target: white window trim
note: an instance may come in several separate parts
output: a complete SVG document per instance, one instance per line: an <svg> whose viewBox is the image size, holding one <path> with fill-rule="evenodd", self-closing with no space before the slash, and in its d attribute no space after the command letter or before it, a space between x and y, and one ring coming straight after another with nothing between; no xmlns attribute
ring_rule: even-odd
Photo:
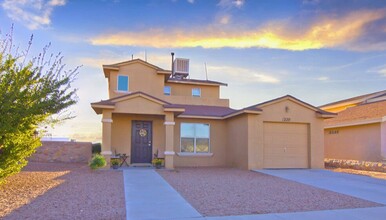
<svg viewBox="0 0 386 220"><path fill-rule="evenodd" d="M214 154L212 153L211 152L211 125L208 123L197 123L181 122L180 125L180 152L176 154L180 156L200 156L198 155L205 156L211 156ZM197 138L195 134L194 137L187 137L189 136L183 137L181 135L181 130L182 124L205 124L209 125L209 135L208 140L209 138L208 147L208 152L196 152L196 140ZM181 149L182 145L181 147L182 142L181 139L183 138L193 138L194 140L194 152L182 152ZM199 136L198 138L200 138Z"/></svg>
<svg viewBox="0 0 386 220"><path fill-rule="evenodd" d="M201 88L192 88L192 96L195 97L201 97ZM193 92L195 89L199 90L199 95L197 96L196 94L195 96Z"/></svg>
<svg viewBox="0 0 386 220"><path fill-rule="evenodd" d="M129 80L130 80L128 75L118 74L117 77L117 82L116 91L114 92L121 93L130 93L129 90L130 90L129 85ZM119 78L120 76L124 76L127 77L128 81L127 83L128 83L127 87L128 89L127 91L123 90L119 90Z"/></svg>
<svg viewBox="0 0 386 220"><path fill-rule="evenodd" d="M117 93L128 94L132 92L126 91L122 91L116 90L113 92Z"/></svg>
<svg viewBox="0 0 386 220"><path fill-rule="evenodd" d="M212 157L213 155L213 153L193 153L185 152L181 152L176 154L181 157Z"/></svg>
<svg viewBox="0 0 386 220"><path fill-rule="evenodd" d="M171 86L164 86L164 95L169 96L171 96L172 89ZM170 93L169 94L165 94L165 87L169 87L170 89Z"/></svg>

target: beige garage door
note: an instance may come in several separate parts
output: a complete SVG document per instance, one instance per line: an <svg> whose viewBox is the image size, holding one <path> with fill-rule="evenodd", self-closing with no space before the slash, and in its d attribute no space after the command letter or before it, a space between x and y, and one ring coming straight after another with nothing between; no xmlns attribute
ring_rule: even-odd
<svg viewBox="0 0 386 220"><path fill-rule="evenodd" d="M277 123L264 122L264 168L309 168L308 143L308 124Z"/></svg>

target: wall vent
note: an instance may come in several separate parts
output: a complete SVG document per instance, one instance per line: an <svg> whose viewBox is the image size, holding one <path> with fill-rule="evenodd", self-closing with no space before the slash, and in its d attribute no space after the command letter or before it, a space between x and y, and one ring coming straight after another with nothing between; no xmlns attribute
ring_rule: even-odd
<svg viewBox="0 0 386 220"><path fill-rule="evenodd" d="M174 76L177 78L186 78L189 74L189 59L180 58L176 58L174 61Z"/></svg>

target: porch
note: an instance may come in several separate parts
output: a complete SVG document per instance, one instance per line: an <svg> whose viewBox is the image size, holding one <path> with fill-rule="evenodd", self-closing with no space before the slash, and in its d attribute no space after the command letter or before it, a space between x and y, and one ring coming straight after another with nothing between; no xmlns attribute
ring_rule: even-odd
<svg viewBox="0 0 386 220"><path fill-rule="evenodd" d="M173 149L174 129L174 113L167 113L164 115L142 114L144 115L121 113L116 113L110 112L110 114L104 113L102 121L103 125L102 153L101 154L105 156L106 161L110 164L110 159L112 155L120 154L124 154L128 155L127 162L129 165L138 164L151 164L153 157L157 152L157 156L165 159L165 167L168 169L174 169L173 161L175 153Z"/></svg>

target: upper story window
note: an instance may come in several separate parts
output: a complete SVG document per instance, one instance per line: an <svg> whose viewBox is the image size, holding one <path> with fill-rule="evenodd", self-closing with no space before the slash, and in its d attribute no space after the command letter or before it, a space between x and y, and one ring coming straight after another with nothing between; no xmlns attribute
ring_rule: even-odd
<svg viewBox="0 0 386 220"><path fill-rule="evenodd" d="M170 96L171 94L171 87L169 86L164 86L164 95Z"/></svg>
<svg viewBox="0 0 386 220"><path fill-rule="evenodd" d="M201 89L199 88L193 88L192 91L192 96L195 97L201 97Z"/></svg>
<svg viewBox="0 0 386 220"><path fill-rule="evenodd" d="M180 149L182 153L209 153L210 149L210 125L208 124L194 123L181 123L181 134L180 132L181 140L181 149Z"/></svg>
<svg viewBox="0 0 386 220"><path fill-rule="evenodd" d="M117 84L117 89L118 91L127 92L129 91L129 77L124 75L118 75Z"/></svg>

